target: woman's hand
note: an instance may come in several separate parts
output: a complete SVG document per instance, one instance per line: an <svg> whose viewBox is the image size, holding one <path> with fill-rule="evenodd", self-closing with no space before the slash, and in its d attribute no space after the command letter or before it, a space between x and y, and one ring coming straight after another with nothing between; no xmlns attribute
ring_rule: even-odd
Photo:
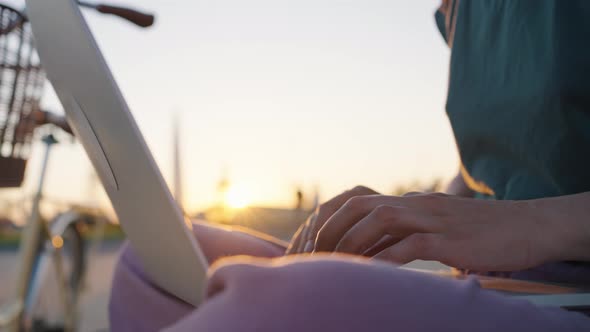
<svg viewBox="0 0 590 332"><path fill-rule="evenodd" d="M559 207L547 200L529 201L499 201L479 200L439 194L423 194L404 197L376 195L353 197L339 208L320 229L315 246L315 252L338 252L371 256L401 264L407 263L416 259L436 260L451 266L481 271L512 271L536 266L548 261L562 259L563 246L572 246L572 231L563 232L564 227L574 227L573 223L567 226L565 218L568 211L553 211ZM555 220L556 215L563 218ZM590 200L587 196L586 207Z"/></svg>
<svg viewBox="0 0 590 332"><path fill-rule="evenodd" d="M370 195L379 194L375 191L364 186L358 186L343 193L320 205L316 210L298 230L295 234L286 252L287 255L291 254L308 253L313 250L317 234L326 221L351 198L366 195Z"/></svg>

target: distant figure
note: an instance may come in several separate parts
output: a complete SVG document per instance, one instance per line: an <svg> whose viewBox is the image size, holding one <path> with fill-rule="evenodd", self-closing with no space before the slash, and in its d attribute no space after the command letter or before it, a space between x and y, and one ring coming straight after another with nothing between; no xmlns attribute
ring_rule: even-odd
<svg viewBox="0 0 590 332"><path fill-rule="evenodd" d="M303 193L301 189L301 188L298 187L296 191L296 210L301 210L303 207Z"/></svg>

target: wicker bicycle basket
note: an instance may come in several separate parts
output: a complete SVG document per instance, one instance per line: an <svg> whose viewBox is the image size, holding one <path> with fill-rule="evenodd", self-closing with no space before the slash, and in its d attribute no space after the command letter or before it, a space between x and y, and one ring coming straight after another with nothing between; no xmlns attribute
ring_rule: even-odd
<svg viewBox="0 0 590 332"><path fill-rule="evenodd" d="M40 64L34 45L31 30L25 16L19 11L0 3L0 187L19 187L23 181L26 165L30 152L33 133L35 127L34 114L38 109L45 81L45 76Z"/></svg>

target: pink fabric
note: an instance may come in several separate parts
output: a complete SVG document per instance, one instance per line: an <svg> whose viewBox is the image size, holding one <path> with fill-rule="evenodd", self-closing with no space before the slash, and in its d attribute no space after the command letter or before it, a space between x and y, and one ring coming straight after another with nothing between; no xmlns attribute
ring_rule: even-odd
<svg viewBox="0 0 590 332"><path fill-rule="evenodd" d="M158 289L145 275L130 248L124 249L115 273L110 306L111 331L156 331L164 328L168 331L283 331L287 332L366 331L542 331L590 331L590 318L580 314L557 309L535 307L524 301L506 297L480 288L475 280L454 281L399 269L392 265L348 256L298 257L280 257L285 250L281 246L242 232L231 231L203 225L196 225L195 233L209 259L216 262L211 268L207 289L208 299L197 309ZM222 258L243 253L250 256Z"/></svg>

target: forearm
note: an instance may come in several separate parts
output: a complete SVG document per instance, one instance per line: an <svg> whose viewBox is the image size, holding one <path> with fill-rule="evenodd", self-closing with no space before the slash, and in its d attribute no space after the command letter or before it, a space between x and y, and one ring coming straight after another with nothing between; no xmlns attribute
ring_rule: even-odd
<svg viewBox="0 0 590 332"><path fill-rule="evenodd" d="M539 221L539 230L530 230L537 234L538 240L544 244L548 260L553 261L590 261L590 192L580 194L528 201L537 212L536 217Z"/></svg>

